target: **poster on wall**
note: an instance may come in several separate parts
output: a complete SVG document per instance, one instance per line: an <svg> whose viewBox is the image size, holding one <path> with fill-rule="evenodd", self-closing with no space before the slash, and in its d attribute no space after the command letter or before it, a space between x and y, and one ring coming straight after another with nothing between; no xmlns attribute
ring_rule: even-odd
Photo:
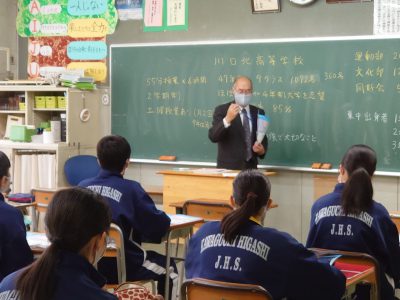
<svg viewBox="0 0 400 300"><path fill-rule="evenodd" d="M106 63L107 48L105 40L106 35L114 33L118 18L114 0L18 0L18 9L19 9L16 21L17 31L20 36L29 38L28 55L28 78L46 77L55 79L64 69L78 69L84 71L85 76L91 76L97 81L105 81L107 72Z"/></svg>
<svg viewBox="0 0 400 300"><path fill-rule="evenodd" d="M55 77L65 70L74 69L83 69L86 76L92 77L97 81L103 81L106 79L107 71L106 63L107 49L105 38L84 38L60 37L30 37L28 45L28 73L31 78L43 77L48 78Z"/></svg>
<svg viewBox="0 0 400 300"><path fill-rule="evenodd" d="M387 35L388 34L398 34L400 31L400 0L374 0L374 34L378 35L383 34Z"/></svg>
<svg viewBox="0 0 400 300"><path fill-rule="evenodd" d="M144 0L144 32L159 31L187 30L188 30L188 0Z"/></svg>
<svg viewBox="0 0 400 300"><path fill-rule="evenodd" d="M139 20L143 19L143 15L142 0L116 0L116 7L118 14L119 20Z"/></svg>

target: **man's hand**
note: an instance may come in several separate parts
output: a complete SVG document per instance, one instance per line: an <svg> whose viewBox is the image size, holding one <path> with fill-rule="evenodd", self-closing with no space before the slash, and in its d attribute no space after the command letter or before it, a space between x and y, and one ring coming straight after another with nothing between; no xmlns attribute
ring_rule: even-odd
<svg viewBox="0 0 400 300"><path fill-rule="evenodd" d="M231 123L236 117L240 111L240 106L238 104L234 103L231 103L229 107L227 113L225 117L225 120L229 123Z"/></svg>
<svg viewBox="0 0 400 300"><path fill-rule="evenodd" d="M260 143L259 143L256 141L252 148L253 152L254 152L258 155L260 156L264 154L265 154L265 150L263 145Z"/></svg>

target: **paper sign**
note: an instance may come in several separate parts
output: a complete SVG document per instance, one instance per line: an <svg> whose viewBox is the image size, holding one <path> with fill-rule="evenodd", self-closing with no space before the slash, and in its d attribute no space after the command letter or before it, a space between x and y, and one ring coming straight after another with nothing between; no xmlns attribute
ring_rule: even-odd
<svg viewBox="0 0 400 300"><path fill-rule="evenodd" d="M92 37L102 37L106 35L108 31L108 24L106 20L102 19L94 18L89 19L78 19L70 21L68 25L68 35L75 38Z"/></svg>
<svg viewBox="0 0 400 300"><path fill-rule="evenodd" d="M167 5L167 26L174 26L185 25L185 0L168 0Z"/></svg>
<svg viewBox="0 0 400 300"><path fill-rule="evenodd" d="M107 54L107 46L105 42L101 41L75 41L68 44L67 49L67 55L69 59L76 60L101 60L106 58Z"/></svg>
<svg viewBox="0 0 400 300"><path fill-rule="evenodd" d="M73 59L82 60L100 60L101 63L105 63L105 57L107 53L107 47L105 42L105 38L87 39L78 40L70 37L39 37L35 38L29 38L28 51L28 73L30 78L36 78L39 76L46 76L55 77L60 71L65 70L67 65L71 63Z"/></svg>
<svg viewBox="0 0 400 300"><path fill-rule="evenodd" d="M144 22L145 26L150 27L158 27L163 25L163 0L148 0L146 1L145 2L145 9Z"/></svg>
<svg viewBox="0 0 400 300"><path fill-rule="evenodd" d="M84 69L85 75L86 76L94 77L95 81L104 81L106 78L107 72L107 68L105 63L103 62L73 62L69 64L68 63L67 69Z"/></svg>
<svg viewBox="0 0 400 300"><path fill-rule="evenodd" d="M18 0L18 12L16 21L17 31L19 35L23 37L40 36L56 36L67 35L67 29L70 22L79 19L85 19L98 18L104 20L107 24L107 32L103 35L108 34L112 34L115 30L118 18L114 0L51 0ZM87 35L90 37L100 35Z"/></svg>
<svg viewBox="0 0 400 300"><path fill-rule="evenodd" d="M68 3L67 9L69 14L73 16L78 16L99 15L105 13L107 9L107 0L99 0L95 1L91 0L92 1L84 0L69 0Z"/></svg>

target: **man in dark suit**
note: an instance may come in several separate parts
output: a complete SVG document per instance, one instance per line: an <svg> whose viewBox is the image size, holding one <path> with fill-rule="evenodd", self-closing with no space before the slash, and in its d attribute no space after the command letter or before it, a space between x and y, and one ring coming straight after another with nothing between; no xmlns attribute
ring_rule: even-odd
<svg viewBox="0 0 400 300"><path fill-rule="evenodd" d="M213 142L218 144L217 168L221 168L242 170L244 169L257 168L258 158L264 158L267 149L268 141L266 136L261 143L256 142L256 137L258 114L264 115L264 110L249 104L252 94L252 82L248 77L240 76L235 79L232 90L234 95L234 101L216 107L214 113L212 126L209 130L209 139Z"/></svg>

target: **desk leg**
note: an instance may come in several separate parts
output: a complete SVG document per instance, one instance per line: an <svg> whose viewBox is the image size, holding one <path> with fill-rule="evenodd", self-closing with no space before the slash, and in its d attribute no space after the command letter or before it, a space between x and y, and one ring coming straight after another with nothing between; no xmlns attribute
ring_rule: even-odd
<svg viewBox="0 0 400 300"><path fill-rule="evenodd" d="M164 300L169 300L169 288L170 266L170 248L171 232L168 232L168 234L166 244L166 272L165 277L166 275L165 282L165 291ZM176 299L172 299L170 300L174 300Z"/></svg>
<svg viewBox="0 0 400 300"><path fill-rule="evenodd" d="M36 231L37 233L38 229L38 215L36 213L36 208L33 206L30 207L30 212L32 224L31 231Z"/></svg>

